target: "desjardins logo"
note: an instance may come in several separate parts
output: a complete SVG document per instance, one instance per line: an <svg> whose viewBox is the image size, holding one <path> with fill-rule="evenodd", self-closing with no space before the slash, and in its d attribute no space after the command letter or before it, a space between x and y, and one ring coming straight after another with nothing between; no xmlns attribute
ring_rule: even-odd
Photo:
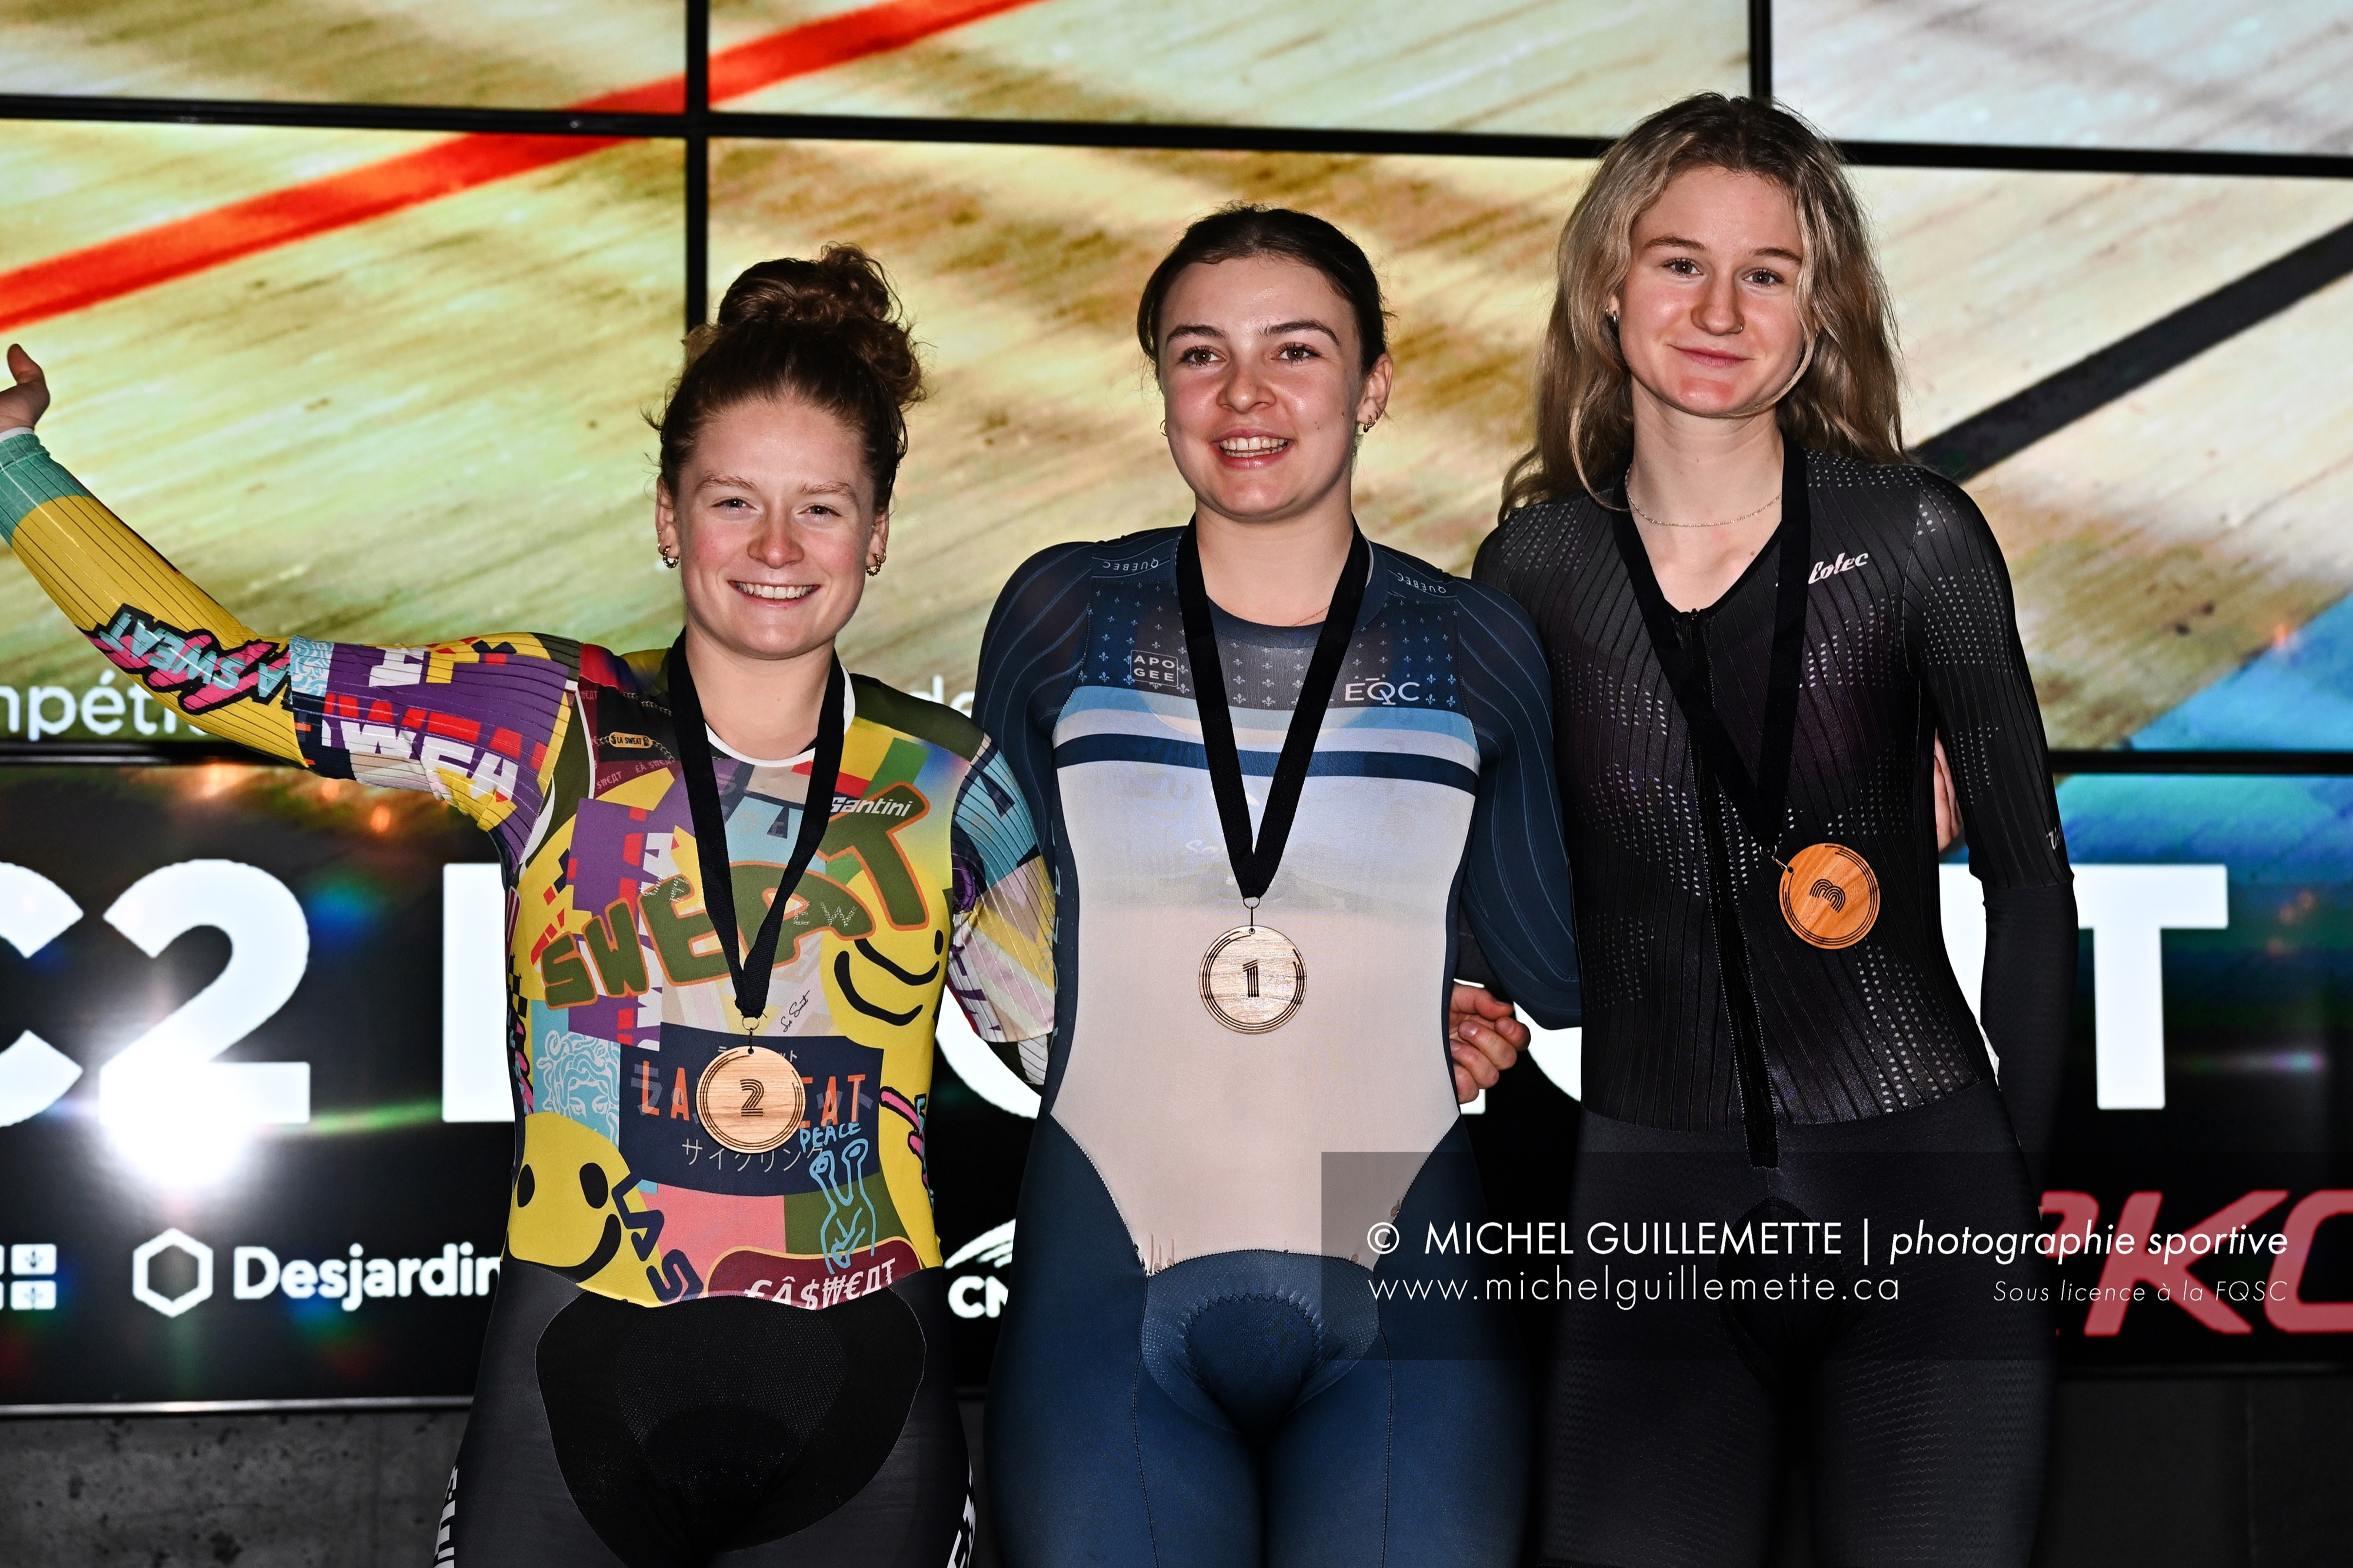
<svg viewBox="0 0 2353 1568"><path fill-rule="evenodd" d="M282 1258L269 1246L240 1245L233 1247L227 1271L232 1298L242 1302L278 1296L294 1300L325 1299L338 1302L344 1311L356 1311L364 1300L411 1297L469 1298L491 1294L501 1260L493 1250L478 1256L472 1242L448 1242L436 1254L424 1257L370 1256L363 1244L353 1242L343 1256L321 1258ZM209 1245L173 1226L137 1247L132 1254L132 1293L135 1299L165 1317L178 1317L216 1295L216 1250Z"/></svg>

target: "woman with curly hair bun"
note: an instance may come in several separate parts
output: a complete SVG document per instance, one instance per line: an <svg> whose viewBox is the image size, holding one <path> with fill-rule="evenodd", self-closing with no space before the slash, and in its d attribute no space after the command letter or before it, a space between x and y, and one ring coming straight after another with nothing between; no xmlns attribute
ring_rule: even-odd
<svg viewBox="0 0 2353 1568"><path fill-rule="evenodd" d="M508 632L400 648L254 632L178 573L50 458L31 430L49 400L39 368L13 348L14 387L0 393L0 535L101 652L204 730L332 777L436 793L494 836L507 876L511 1065L519 1121L505 1258L472 1265L498 1294L435 1560L481 1568L891 1565L932 1568L969 1560L973 1517L924 1153L936 1007L950 988L983 1037L1014 1053L1051 1028L1053 900L1021 794L991 741L961 714L842 670L834 644L887 558L891 498L922 375L881 268L853 247L750 268L697 332L661 418L654 543L682 585L683 632L670 647L624 655L555 636Z"/></svg>

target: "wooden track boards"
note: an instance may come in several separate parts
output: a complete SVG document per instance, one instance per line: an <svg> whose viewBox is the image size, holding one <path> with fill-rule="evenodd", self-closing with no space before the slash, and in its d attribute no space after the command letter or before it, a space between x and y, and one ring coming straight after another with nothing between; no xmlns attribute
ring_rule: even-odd
<svg viewBox="0 0 2353 1568"><path fill-rule="evenodd" d="M179 565L266 633L410 641L475 631L583 628L633 643L668 637L675 623L675 581L656 567L650 524L650 437L639 418L674 367L681 306L679 151L674 144L632 144L481 188L138 292L16 332L47 364L58 402L43 432L58 456ZM364 133L17 123L0 141L0 184L49 192L34 234L14 224L0 237L0 268L150 222L192 204L410 148L431 139ZM84 686L96 681L102 661L72 637L12 556L0 555L0 684Z"/></svg>
<svg viewBox="0 0 2353 1568"><path fill-rule="evenodd" d="M685 11L675 0L6 0L6 47L0 50L0 92L518 107L562 105L681 68Z"/></svg>
<svg viewBox="0 0 2353 1568"><path fill-rule="evenodd" d="M776 111L982 118L1363 127L1612 135L1673 98L1696 89L1746 90L1746 5L1733 0L1666 6L1603 0L1356 0L1351 4L1266 5L1263 0L1195 0L1176 8L1123 0L1054 0L1025 5L908 47L783 84L730 107ZM800 20L855 9L857 0L719 0L712 12L713 47Z"/></svg>
<svg viewBox="0 0 2353 1568"><path fill-rule="evenodd" d="M674 146L646 144L491 184L42 322L18 334L51 364L61 403L47 430L58 452L180 563L265 628L390 641L526 626L644 646L675 626L674 584L651 564L648 409L676 366L681 183ZM1327 214L1364 240L1392 291L1401 378L1393 418L1366 444L1360 504L1377 535L1459 571L1492 517L1501 471L1526 441L1529 380L1549 291L1552 240L1589 168L1546 161L1136 152L886 143L732 142L713 148L712 297L741 264L847 237L884 258L917 317L936 379L901 488L899 550L849 638L854 661L892 680L951 695L968 688L980 625L1006 572L1039 545L1177 521L1185 514L1131 325L1135 289L1186 220L1236 198L1293 203ZM2352 305L2342 284L2045 440L1971 483L2006 543L2054 744L2112 744L2353 588L2343 534ZM1909 434L1923 438L2353 217L2353 186L2330 182L1862 170L1908 345ZM0 181L22 195L0 237L0 270L429 142L382 133L16 123L0 142ZM1131 117L1162 100L1110 0L1050 0L876 60L813 76L744 106ZM433 68L480 102L515 97L539 58L548 97L627 86L675 58L655 34L608 50L588 26L535 55L523 0L501 0ZM176 7L174 33L136 5L103 0L83 84L160 92L165 55L206 15L268 14L308 50L330 6ZM251 30L176 66L185 90L396 98L412 91L373 45L306 63L273 90ZM99 667L0 556L0 683L88 685ZM814 9L723 6L716 47ZM1372 92L1380 61L1344 53L1334 90ZM1052 55L1082 16L1108 29L1092 58ZM418 8L346 0L377 28ZM36 6L36 42L58 37L65 12ZM640 26L647 8L617 3L590 14ZM1234 109L1230 81L1201 100Z"/></svg>
<svg viewBox="0 0 2353 1568"><path fill-rule="evenodd" d="M2353 4L2346 0L2244 0L2224 6L2190 0L2066 0L1986 5L1980 0L1774 0L1776 92L1834 136L1857 139L2080 146L2221 149L2304 153L2353 153Z"/></svg>

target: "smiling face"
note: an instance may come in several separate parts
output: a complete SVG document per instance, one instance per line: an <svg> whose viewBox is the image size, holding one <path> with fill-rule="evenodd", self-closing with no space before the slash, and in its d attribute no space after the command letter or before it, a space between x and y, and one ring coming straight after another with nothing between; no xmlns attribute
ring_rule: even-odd
<svg viewBox="0 0 2353 1568"><path fill-rule="evenodd" d="M679 557L687 618L701 635L743 658L779 660L811 653L828 645L859 607L869 565L886 548L888 517L874 509L874 489L857 431L841 418L797 398L742 402L714 414L705 424L679 475L678 494L658 489L657 530L662 549Z"/></svg>
<svg viewBox="0 0 2353 1568"><path fill-rule="evenodd" d="M1794 205L1783 186L1756 175L1701 166L1683 172L1635 222L1628 273L1609 307L1619 315L1620 344L1639 392L1668 409L1700 417L1721 418L1752 415L1770 406L1789 385L1801 363L1806 337L1795 290L1803 256L1803 238Z"/></svg>
<svg viewBox="0 0 2353 1568"><path fill-rule="evenodd" d="M644 1267L623 1247L625 1198L632 1187L628 1163L612 1142L596 1131L556 1112L540 1111L525 1115L523 1159L510 1196L509 1247L515 1257L607 1293L650 1304L653 1299Z"/></svg>
<svg viewBox="0 0 2353 1568"><path fill-rule="evenodd" d="M1346 510L1358 426L1378 420L1388 399L1393 370L1386 353L1367 371L1361 368L1361 343L1353 310L1339 290L1315 268L1276 255L1188 266L1170 286L1163 307L1157 372L1165 403L1167 442L1176 466L1203 512L1239 522L1282 522L1335 504Z"/></svg>

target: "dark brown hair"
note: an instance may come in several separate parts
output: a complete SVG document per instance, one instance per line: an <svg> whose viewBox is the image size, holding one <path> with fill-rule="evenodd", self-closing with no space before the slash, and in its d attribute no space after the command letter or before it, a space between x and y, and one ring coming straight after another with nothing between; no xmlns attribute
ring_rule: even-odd
<svg viewBox="0 0 2353 1568"><path fill-rule="evenodd" d="M659 433L659 469L662 485L676 498L681 469L712 417L744 401L797 397L839 417L860 434L878 511L889 508L898 466L908 448L904 410L923 396L922 371L904 315L880 264L856 245L827 245L817 260L781 258L760 262L743 272L727 289L714 323L696 328L686 339L685 364L654 425Z"/></svg>
<svg viewBox="0 0 2353 1568"><path fill-rule="evenodd" d="M1289 209L1237 204L1195 222L1155 268L1145 286L1136 317L1137 338L1146 357L1157 367L1162 311L1166 295L1178 275L1194 263L1212 264L1261 256L1279 256L1310 267L1321 273L1351 307L1360 336L1360 374L1368 372L1387 350L1386 315L1377 277L1362 249L1340 229L1322 218Z"/></svg>
<svg viewBox="0 0 2353 1568"><path fill-rule="evenodd" d="M1903 462L1895 332L1888 294L1871 248L1864 218L1835 149L1799 118L1766 100L1704 93L1684 99L1642 121L1609 149L1563 229L1556 253L1557 290L1539 362L1535 446L1514 464L1504 485L1502 510L1595 490L1626 467L1633 450L1630 377L1606 303L1627 276L1634 226L1676 175L1691 168L1711 167L1767 178L1789 194L1806 249L1797 279L1797 304L1812 351L1801 374L1776 406L1780 431L1799 445L1877 463Z"/></svg>

